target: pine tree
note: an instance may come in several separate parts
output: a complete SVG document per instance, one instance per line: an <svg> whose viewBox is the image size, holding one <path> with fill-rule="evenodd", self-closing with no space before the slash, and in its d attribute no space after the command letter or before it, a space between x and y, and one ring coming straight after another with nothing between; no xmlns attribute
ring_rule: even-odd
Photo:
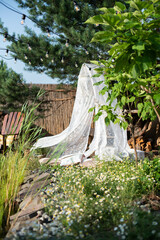
<svg viewBox="0 0 160 240"><path fill-rule="evenodd" d="M23 103L27 100L33 100L37 94L39 90L39 88L35 87L31 87L25 83L21 74L18 74L11 69L8 69L6 64L2 61L0 63L0 111L5 111L9 112L14 111L19 111L21 108Z"/></svg>
<svg viewBox="0 0 160 240"><path fill-rule="evenodd" d="M67 82L74 83L77 79L78 74L81 66L84 62L88 62L92 59L97 59L101 58L106 59L108 55L106 44L92 43L90 42L93 36L96 31L103 30L102 26L85 24L85 21L91 16L93 16L99 13L98 8L105 7L113 7L115 0L95 0L97 1L89 0L90 1L82 0L77 2L69 0L46 0L42 1L36 0L16 0L22 9L27 9L29 13L28 17L34 21L37 27L41 30L41 34L38 34L31 29L25 26L25 34L14 36L7 35L7 40L11 42L11 45L7 47L12 53L12 55L26 64L26 69L31 71L44 72L52 78L58 78L60 82L67 83ZM0 29L3 34L9 33L7 29L3 27L2 23L0 23Z"/></svg>

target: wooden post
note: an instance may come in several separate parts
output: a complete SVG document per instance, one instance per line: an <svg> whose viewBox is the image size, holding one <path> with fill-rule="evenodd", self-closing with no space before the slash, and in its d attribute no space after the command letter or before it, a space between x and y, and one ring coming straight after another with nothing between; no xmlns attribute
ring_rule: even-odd
<svg viewBox="0 0 160 240"><path fill-rule="evenodd" d="M6 137L7 136L3 135L3 154L5 154L6 148Z"/></svg>

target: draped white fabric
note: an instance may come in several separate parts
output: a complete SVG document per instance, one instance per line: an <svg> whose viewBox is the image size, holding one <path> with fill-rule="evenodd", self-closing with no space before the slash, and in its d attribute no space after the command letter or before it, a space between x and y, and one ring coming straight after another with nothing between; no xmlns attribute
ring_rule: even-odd
<svg viewBox="0 0 160 240"><path fill-rule="evenodd" d="M129 148L127 141L127 133L125 130L121 129L119 125L111 123L109 126L106 126L104 120L106 115L105 111L95 123L94 137L90 145L88 150L86 151L91 124L93 116L93 112L87 112L91 107L95 107L95 112L99 111L98 110L99 106L106 104L107 94L103 95L99 95L99 91L105 86L101 83L98 87L93 84L104 79L103 76L99 77L92 77L96 73L94 69L98 66L91 64L83 64L79 75L76 96L71 119L69 126L61 133L57 135L48 137L41 138L34 144L33 148L54 148L58 145L64 148L63 152L60 157L61 165L67 165L73 163L81 162L82 157L84 161L88 157L94 152L100 159L104 159L109 160L114 157L116 159L121 161L124 156L128 156L134 151ZM143 158L143 151L138 151L138 154ZM120 110L117 110L116 113L120 115ZM112 105L115 106L116 102Z"/></svg>

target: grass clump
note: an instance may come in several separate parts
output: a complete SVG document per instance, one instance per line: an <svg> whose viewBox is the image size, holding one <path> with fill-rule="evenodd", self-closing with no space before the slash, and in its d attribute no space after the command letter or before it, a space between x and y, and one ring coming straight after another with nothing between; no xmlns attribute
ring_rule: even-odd
<svg viewBox="0 0 160 240"><path fill-rule="evenodd" d="M4 236L7 231L9 227L9 218L11 214L15 212L16 208L15 203L15 198L19 190L19 188L24 179L27 170L29 170L31 166L35 165L37 168L37 164L34 156L34 152L29 150L32 144L40 133L41 131L39 127L32 127L36 119L35 112L38 106L40 106L35 104L36 100L31 104L26 103L22 109L22 113L24 113L24 118L20 132L18 140L13 142L13 144L9 147L5 153L0 155L0 213L0 236ZM40 97L41 93L40 92L37 96L38 99Z"/></svg>
<svg viewBox="0 0 160 240"><path fill-rule="evenodd" d="M72 239L134 239L136 230L135 229L134 221L141 221L136 219L141 219L144 224L143 218L147 223L148 213L143 212L142 216L138 213L137 206L138 202L144 195L148 195L154 191L155 179L145 171L143 162L139 163L138 167L136 167L135 163L128 160L122 162L112 161L107 162L103 161L99 161L95 168L86 168L78 166L72 166L65 168L58 168L54 175L53 182L42 197L48 212L53 218L61 222L63 226L62 231L64 235ZM159 235L156 230L151 225L151 233L153 229L154 237ZM158 223L155 216L151 221L157 223L156 228L158 230ZM107 238L101 238L101 234Z"/></svg>

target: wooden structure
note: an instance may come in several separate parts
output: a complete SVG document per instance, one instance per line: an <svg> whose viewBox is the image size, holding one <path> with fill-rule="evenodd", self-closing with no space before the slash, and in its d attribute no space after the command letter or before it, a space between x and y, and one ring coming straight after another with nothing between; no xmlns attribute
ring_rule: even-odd
<svg viewBox="0 0 160 240"><path fill-rule="evenodd" d="M44 96L43 95L42 103L41 108L42 106L42 114L43 118L39 118L36 122L36 124L46 130L49 134L54 135L61 133L63 130L67 128L70 122L71 117L75 98L76 93L76 89L68 85L63 85L63 87L61 88L57 88L60 86L53 84L36 84L40 89L44 89L46 92Z"/></svg>
<svg viewBox="0 0 160 240"><path fill-rule="evenodd" d="M3 149L4 152L6 150L6 146L13 141L14 137L15 139L19 133L22 124L23 118L24 120L24 115L20 112L10 112L10 113L5 115L3 122L1 133ZM6 142L8 136L10 139L9 143Z"/></svg>

